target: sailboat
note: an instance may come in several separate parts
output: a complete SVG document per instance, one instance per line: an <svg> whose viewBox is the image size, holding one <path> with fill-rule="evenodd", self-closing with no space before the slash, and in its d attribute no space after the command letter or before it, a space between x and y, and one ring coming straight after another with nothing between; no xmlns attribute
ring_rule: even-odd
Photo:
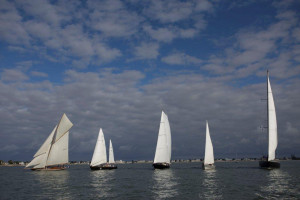
<svg viewBox="0 0 300 200"><path fill-rule="evenodd" d="M34 156L33 160L28 164L27 164L25 168L29 168L33 170L61 170L65 169L65 164L68 164L69 160L68 155L68 150L69 132L70 128L74 125L72 123L64 113L62 118L42 145L39 149Z"/></svg>
<svg viewBox="0 0 300 200"><path fill-rule="evenodd" d="M206 135L205 152L204 161L202 165L202 168L205 169L213 169L215 168L214 163L214 158L213 147L210 135L208 123L206 120Z"/></svg>
<svg viewBox="0 0 300 200"><path fill-rule="evenodd" d="M171 134L170 125L168 120L168 116L162 111L160 124L157 143L156 149L153 166L156 169L161 169L168 168L170 167L171 155Z"/></svg>
<svg viewBox="0 0 300 200"><path fill-rule="evenodd" d="M113 149L111 141L110 142L109 161L109 163L107 163L107 157L105 141L104 136L102 129L103 128L100 128L96 144L93 155L90 165L90 169L93 170L99 170L112 169L116 169L117 167L115 164L114 160Z"/></svg>
<svg viewBox="0 0 300 200"><path fill-rule="evenodd" d="M278 142L277 135L277 125L276 114L275 105L274 101L271 87L269 77L269 71L267 71L267 108L268 112L267 116L268 120L268 127L267 125L268 131L268 156L267 160L263 160L259 161L259 164L261 168L273 169L274 168L280 168L280 163L276 161L275 160L275 153L277 146Z"/></svg>

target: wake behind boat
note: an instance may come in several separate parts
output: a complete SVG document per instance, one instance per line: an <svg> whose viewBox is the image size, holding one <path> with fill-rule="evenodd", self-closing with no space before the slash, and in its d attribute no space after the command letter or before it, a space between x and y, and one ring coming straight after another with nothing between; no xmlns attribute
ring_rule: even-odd
<svg viewBox="0 0 300 200"><path fill-rule="evenodd" d="M54 129L40 148L34 156L34 159L24 168L28 168L32 170L62 170L66 169L65 164L68 164L69 160L68 159L68 150L69 132L70 128L74 125L72 123L64 113L59 123L55 127Z"/></svg>
<svg viewBox="0 0 300 200"><path fill-rule="evenodd" d="M170 125L168 120L168 116L162 111L160 125L158 136L157 144L156 149L154 161L153 165L154 169L163 169L168 168L170 167L171 155L171 134Z"/></svg>
<svg viewBox="0 0 300 200"><path fill-rule="evenodd" d="M269 169L280 168L280 163L276 161L275 160L275 152L278 144L277 131L277 124L275 106L271 87L269 77L269 71L267 71L267 108L268 112L267 116L268 120L268 124L267 129L268 127L268 156L267 160L265 160L259 161L259 166L262 168Z"/></svg>
<svg viewBox="0 0 300 200"><path fill-rule="evenodd" d="M214 156L213 147L210 135L208 123L206 120L206 136L205 149L205 153L204 160L202 166L203 169L206 170L211 169L215 169L214 160Z"/></svg>
<svg viewBox="0 0 300 200"><path fill-rule="evenodd" d="M101 128L100 129L97 140L93 155L92 160L90 164L90 169L93 170L106 170L117 169L117 167L115 164L113 152L113 149L111 141L110 142L109 159L109 163L107 163L107 158L105 141L103 132Z"/></svg>

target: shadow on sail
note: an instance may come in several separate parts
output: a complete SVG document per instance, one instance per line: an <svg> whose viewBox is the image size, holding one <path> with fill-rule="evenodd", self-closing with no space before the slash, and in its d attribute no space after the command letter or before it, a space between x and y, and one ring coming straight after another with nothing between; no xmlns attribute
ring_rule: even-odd
<svg viewBox="0 0 300 200"><path fill-rule="evenodd" d="M178 185L177 181L172 170L154 170L153 173L153 181L154 179L153 191L155 195L155 198L153 199L160 199L173 198L177 195L178 195L177 189L177 185Z"/></svg>
<svg viewBox="0 0 300 200"><path fill-rule="evenodd" d="M202 181L203 193L199 193L199 198L202 199L222 199L222 192L218 184L217 183L217 171L214 169L210 169L212 170L207 170L203 171L203 177Z"/></svg>

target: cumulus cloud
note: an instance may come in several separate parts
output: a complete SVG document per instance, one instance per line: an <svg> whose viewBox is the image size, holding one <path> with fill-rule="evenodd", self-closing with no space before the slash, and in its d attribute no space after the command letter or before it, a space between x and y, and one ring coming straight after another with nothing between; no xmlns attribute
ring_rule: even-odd
<svg viewBox="0 0 300 200"><path fill-rule="evenodd" d="M182 65L193 64L193 65L202 63L201 59L199 59L195 57L187 55L183 53L174 53L162 58L162 61L168 64L175 65Z"/></svg>
<svg viewBox="0 0 300 200"><path fill-rule="evenodd" d="M231 156L238 149L241 154L260 156L261 152L256 149L267 149L266 137L257 143L257 139L261 134L258 129L265 119L264 114L265 105L259 101L265 95L265 83L236 88L217 78L207 78L199 74L185 73L176 76L172 75L157 78L150 82L141 86L139 82L145 78L145 74L135 70L115 71L108 68L99 72L79 72L71 69L65 72L64 84L57 85L47 82L28 83L29 81L12 84L0 81L1 106L0 123L2 128L0 145L4 147L8 144L17 145L15 159L29 160L51 131L63 113L66 113L74 125L70 134L70 159L87 160L91 157L99 129L103 128L106 140L112 139L115 149L115 158L124 160L139 159L153 159L157 138L160 115L162 104L170 120L173 144L173 158L184 158L203 157L205 136L205 120L209 121L212 139L214 143L216 157ZM297 121L299 113L298 104L299 94L293 92L298 86L298 81L292 79L287 87L272 81L275 100L277 110L279 139L278 154L286 150L296 149L299 144L299 125ZM2 159L9 159L6 152L7 148L1 148ZM290 133L290 138L285 140L285 129ZM1 77L6 74L3 70Z"/></svg>
<svg viewBox="0 0 300 200"><path fill-rule="evenodd" d="M139 46L136 46L134 51L135 59L156 59L159 54L159 44L157 43L143 43Z"/></svg>

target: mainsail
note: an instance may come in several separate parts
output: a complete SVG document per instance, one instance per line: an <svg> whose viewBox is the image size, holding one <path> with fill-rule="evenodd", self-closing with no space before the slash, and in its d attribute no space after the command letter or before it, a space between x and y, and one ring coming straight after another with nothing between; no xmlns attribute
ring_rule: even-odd
<svg viewBox="0 0 300 200"><path fill-rule="evenodd" d="M156 149L154 161L154 163L170 163L171 157L171 132L169 123L168 118L168 117L162 110L160 125L158 136L157 144Z"/></svg>
<svg viewBox="0 0 300 200"><path fill-rule="evenodd" d="M107 158L105 142L104 135L102 129L100 128L96 144L93 155L92 160L90 166L95 166L106 163L107 162Z"/></svg>
<svg viewBox="0 0 300 200"><path fill-rule="evenodd" d="M275 153L277 146L278 142L277 135L277 124L275 106L272 91L269 78L269 71L267 74L267 79L268 89L267 87L268 95L268 135L269 139L268 152L268 161L274 160L275 158Z"/></svg>
<svg viewBox="0 0 300 200"><path fill-rule="evenodd" d="M205 165L209 164L213 164L214 162L214 158L213 147L210 135L208 123L206 120L206 137L205 150L204 163Z"/></svg>
<svg viewBox="0 0 300 200"><path fill-rule="evenodd" d="M43 144L36 153L35 152L34 158L26 167L30 167L35 169L44 168L48 166L65 164L68 163L68 148L69 132L70 128L74 125L72 123L64 113L59 123L55 127Z"/></svg>
<svg viewBox="0 0 300 200"><path fill-rule="evenodd" d="M110 139L109 152L109 162L110 164L114 164L115 163L114 156L113 148L111 140Z"/></svg>

